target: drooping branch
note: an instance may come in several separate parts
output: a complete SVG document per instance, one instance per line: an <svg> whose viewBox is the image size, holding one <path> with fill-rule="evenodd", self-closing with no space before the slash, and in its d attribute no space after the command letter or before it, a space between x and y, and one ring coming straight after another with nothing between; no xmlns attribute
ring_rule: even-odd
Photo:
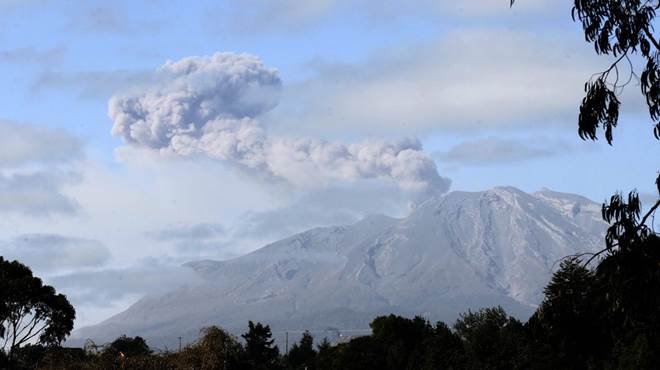
<svg viewBox="0 0 660 370"><path fill-rule="evenodd" d="M609 248L605 248L595 253L584 263L584 266L588 266L595 258L604 253L610 250Z"/></svg>
<svg viewBox="0 0 660 370"><path fill-rule="evenodd" d="M651 32L647 26L643 26L645 27L642 27L647 37L651 43L655 46L656 50L660 51L660 41L656 40L654 36Z"/></svg>
<svg viewBox="0 0 660 370"><path fill-rule="evenodd" d="M660 198L650 209L643 217L640 223L640 225L645 225L646 221L650 215L652 215L660 206Z"/></svg>

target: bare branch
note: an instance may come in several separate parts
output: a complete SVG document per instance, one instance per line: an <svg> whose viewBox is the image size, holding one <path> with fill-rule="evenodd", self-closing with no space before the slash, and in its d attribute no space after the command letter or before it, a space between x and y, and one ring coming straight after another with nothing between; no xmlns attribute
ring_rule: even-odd
<svg viewBox="0 0 660 370"><path fill-rule="evenodd" d="M594 254L588 259L584 265L584 266L588 266L595 258L604 253L610 250L607 248L606 248Z"/></svg>
<svg viewBox="0 0 660 370"><path fill-rule="evenodd" d="M640 223L640 225L644 225L648 217L656 211L660 205L660 198L655 204L645 215L642 219Z"/></svg>
<svg viewBox="0 0 660 370"><path fill-rule="evenodd" d="M656 50L660 51L660 41L656 40L653 35L648 28L648 27L644 26L643 29L646 35L652 44L655 46Z"/></svg>
<svg viewBox="0 0 660 370"><path fill-rule="evenodd" d="M28 337L23 338L21 344L26 342L32 339L43 332L47 327L48 326L47 323L44 323L41 328L40 328L31 335Z"/></svg>

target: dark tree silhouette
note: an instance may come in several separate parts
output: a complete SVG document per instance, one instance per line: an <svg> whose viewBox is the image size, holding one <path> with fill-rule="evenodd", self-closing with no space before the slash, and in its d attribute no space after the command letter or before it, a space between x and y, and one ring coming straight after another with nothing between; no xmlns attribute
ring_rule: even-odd
<svg viewBox="0 0 660 370"><path fill-rule="evenodd" d="M146 342L143 338L139 336L133 337L127 337L125 334L115 339L104 351L112 355L116 355L120 353L127 357L144 356L148 355L152 352Z"/></svg>
<svg viewBox="0 0 660 370"><path fill-rule="evenodd" d="M307 331L305 331L302 336L299 343L294 344L286 357L290 369L302 369L311 370L315 369L315 361L317 353L314 349L312 335Z"/></svg>
<svg viewBox="0 0 660 370"><path fill-rule="evenodd" d="M611 223L606 235L606 248L600 253L605 256L598 264L595 271L600 284L605 287L604 298L605 315L603 319L609 323L611 336L617 339L615 350L619 352L644 351L635 355L643 359L650 369L660 367L660 354L654 349L660 347L660 237L645 223L654 208L641 217L641 207L637 194L633 192L629 195L627 203L620 195L614 196L608 205L603 206L604 218Z"/></svg>
<svg viewBox="0 0 660 370"><path fill-rule="evenodd" d="M372 336L363 336L352 339L351 342L339 344L334 352L335 356L331 366L325 367L323 369L367 370L376 369L382 370L388 369L384 356L387 350L380 345Z"/></svg>
<svg viewBox="0 0 660 370"><path fill-rule="evenodd" d="M603 208L604 218L611 223L607 233L605 248L584 261L585 254L564 260L545 290L545 300L527 323L527 327L532 351L536 358L552 364L551 368L601 368L607 366L614 368L660 368L660 355L656 349L660 347L660 238L643 221L648 214L641 216L639 199L635 193L631 193L626 201L619 195L614 196ZM588 263L600 258L594 269Z"/></svg>
<svg viewBox="0 0 660 370"><path fill-rule="evenodd" d="M420 368L422 359L423 343L424 339L430 336L432 331L432 327L426 320L419 316L412 319L405 318L390 314L392 315L378 317L372 321L370 325L373 333L372 336L382 347L387 349L385 357L387 364L387 369L407 369Z"/></svg>
<svg viewBox="0 0 660 370"><path fill-rule="evenodd" d="M29 342L37 342L44 345L57 345L72 331L75 316L75 311L64 295L56 293L55 288L43 284L40 278L34 276L28 267L16 261L7 261L0 256L0 337L3 341L3 348L7 353L10 362L16 349Z"/></svg>
<svg viewBox="0 0 660 370"><path fill-rule="evenodd" d="M248 322L248 332L242 335L245 341L245 353L248 366L252 369L257 369L261 370L278 368L279 350L274 344L270 327L266 324L265 326L260 323L255 324L251 321Z"/></svg>
<svg viewBox="0 0 660 370"><path fill-rule="evenodd" d="M316 366L316 370L326 370L333 369L333 362L336 357L336 346L333 346L325 337L317 347Z"/></svg>
<svg viewBox="0 0 660 370"><path fill-rule="evenodd" d="M635 367L660 368L660 357L654 349L660 346L660 238L653 228L653 217L660 206L660 174L656 179L658 197L643 215L641 202L636 192L630 192L626 200L622 194L615 194L602 208L603 219L610 224L606 234L605 248L598 252L577 257L589 256L585 263L586 267L593 261L597 262L594 275L599 300L604 311L599 318L613 343L612 353L621 368L625 368L632 363ZM618 97L626 86L636 79L645 98L653 126L653 135L660 140L660 40L655 32L656 14L660 7L660 0L574 0L572 15L574 20L582 24L586 42L592 43L597 54L614 56L615 60L606 70L595 74L585 85L586 95L581 104L578 122L578 134L584 140L596 140L599 127L603 130L608 144L613 144L613 129L618 124L620 103ZM580 305L585 302L576 294L569 296L574 304ZM563 315L563 320L571 320L570 316ZM561 319L557 318L551 322L560 323ZM600 334L594 333L594 338Z"/></svg>
<svg viewBox="0 0 660 370"><path fill-rule="evenodd" d="M634 80L638 80L641 92L645 98L654 127L653 135L660 140L660 38L655 34L654 25L656 13L660 7L660 0L574 0L572 15L574 20L582 24L586 41L593 44L597 54L614 56L615 60L606 70L594 74L585 85L585 96L580 107L578 126L578 133L582 139L596 140L599 127L604 131L607 142L613 144L613 129L618 124L620 103L618 97L624 88ZM510 0L512 5L517 0ZM641 65L635 65L639 60ZM639 70L643 71L638 75Z"/></svg>
<svg viewBox="0 0 660 370"><path fill-rule="evenodd" d="M370 336L357 337L347 342L332 346L327 343L319 347L317 359L318 369L400 370L463 369L468 368L461 338L456 334L445 324L440 322L433 326L426 320L420 317L416 317L412 319L390 314L392 315L376 317L371 323L372 332Z"/></svg>
<svg viewBox="0 0 660 370"><path fill-rule="evenodd" d="M562 261L559 270L554 273L550 282L544 291L545 299L533 316L528 320L527 327L532 341L543 346L539 352L545 352L546 361L550 361L553 368L587 368L610 356L611 341L602 320L604 316L603 301L600 286L594 272L586 267L579 259L570 258Z"/></svg>
<svg viewBox="0 0 660 370"><path fill-rule="evenodd" d="M524 340L524 328L522 323L516 319L506 314L502 307L480 309L476 312L469 311L465 314L461 314L454 326L455 331L464 343L465 351L470 363L469 368L480 369L518 369L527 368L520 357L523 352Z"/></svg>
<svg viewBox="0 0 660 370"><path fill-rule="evenodd" d="M452 332L448 325L442 322L438 322L433 329L431 335L424 340L423 345L425 349L422 361L422 369L459 369L465 367L465 355L462 341L456 333Z"/></svg>
<svg viewBox="0 0 660 370"><path fill-rule="evenodd" d="M181 351L176 353L172 356L178 368L209 369L241 369L241 355L243 348L235 337L220 327L212 326L200 330L201 338L193 344L187 346Z"/></svg>
<svg viewBox="0 0 660 370"><path fill-rule="evenodd" d="M586 84L587 94L580 107L579 133L582 138L596 139L596 129L602 125L607 141L611 144L613 139L612 130L616 125L618 120L619 103L615 96L636 76L631 55L640 55L645 63L639 80L642 94L645 96L651 118L655 122L654 136L660 140L660 41L653 33L653 24L660 1L654 0L576 0L572 17L582 23L586 41L591 42L598 54L612 55L618 58L608 69L596 75L594 80ZM629 70L628 77L620 75L621 63L626 63Z"/></svg>

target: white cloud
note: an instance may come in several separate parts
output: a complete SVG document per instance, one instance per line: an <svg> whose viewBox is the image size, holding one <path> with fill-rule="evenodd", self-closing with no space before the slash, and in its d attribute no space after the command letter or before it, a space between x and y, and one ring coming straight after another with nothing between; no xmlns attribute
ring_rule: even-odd
<svg viewBox="0 0 660 370"><path fill-rule="evenodd" d="M337 133L349 130L366 134L426 133L430 131L449 130L459 131L526 127L527 128L574 124L585 81L607 63L607 58L598 59L589 47L579 42L565 42L566 37L576 38L571 34L538 35L524 31L488 28L455 30L445 33L439 40L379 51L360 64L347 64L316 62L310 65L315 74L308 80L285 90L281 105L268 116L269 122L285 132L297 128L309 132Z"/></svg>
<svg viewBox="0 0 660 370"><path fill-rule="evenodd" d="M148 260L128 268L104 269L94 271L76 272L51 278L57 285L74 292L72 296L83 304L90 303L102 305L109 301L117 300L136 293L141 295L163 293L174 289L179 286L203 281L194 272L187 268L174 266L167 264L162 264L155 260Z"/></svg>
<svg viewBox="0 0 660 370"><path fill-rule="evenodd" d="M78 139L63 131L35 125L23 124L6 121L0 121L0 148L0 168L12 167L40 163L59 163L79 159L82 155L82 142Z"/></svg>
<svg viewBox="0 0 660 370"><path fill-rule="evenodd" d="M303 1L287 0L273 0L265 2L257 0L232 0L223 5L228 6L229 12L224 8L213 11L206 15L207 26L212 29L216 29L225 25L241 33L249 33L279 30L293 31L310 26L321 18L335 10L340 1L334 0L307 0ZM226 22L217 22L218 18L227 13Z"/></svg>
<svg viewBox="0 0 660 370"><path fill-rule="evenodd" d="M568 14L572 5L568 0L534 0L520 1L511 9L509 0L473 0L465 1L437 0L387 0L383 1L369 0L279 0L262 1L254 0L231 0L205 14L208 28L217 31L230 29L239 35L268 32L300 32L317 26L329 17L337 14L366 15L363 19L374 23L394 23L398 20L411 16L419 18L443 21L445 17L449 18L464 17L492 17L508 15L523 17L542 13L547 16L549 11L564 10L564 14Z"/></svg>
<svg viewBox="0 0 660 370"><path fill-rule="evenodd" d="M327 142L319 139L270 136L255 118L275 107L281 83L276 71L265 67L255 56L219 53L211 57L190 57L177 62L169 62L155 72L162 77L162 82L148 90L115 95L110 102L109 114L114 123L113 134L121 136L130 144L185 156L200 154L223 160L235 166L265 178L280 179L295 185L306 187L337 181L368 179L383 179L393 181L406 189L429 192L445 192L449 186L449 180L439 176L434 161L424 153L418 140L381 141L373 140L350 144Z"/></svg>
<svg viewBox="0 0 660 370"><path fill-rule="evenodd" d="M239 240L243 238L268 238L276 240L316 227L346 225L356 222L368 215L383 214L395 217L407 215L414 200L410 196L394 186L384 186L369 181L348 186L335 186L299 195L285 205L261 211L249 212L241 218L237 225L232 231L232 236Z"/></svg>
<svg viewBox="0 0 660 370"><path fill-rule="evenodd" d="M203 281L195 272L188 268L176 266L153 259L140 261L132 266L125 268L110 268L87 271L78 271L60 275L47 279L48 283L56 287L59 291L64 293L77 310L76 328L97 323L111 315L127 308L140 298L150 294L161 294L175 289L179 287L199 284Z"/></svg>
<svg viewBox="0 0 660 370"><path fill-rule="evenodd" d="M157 240L164 241L199 240L207 240L222 236L226 233L226 229L222 224L216 223L198 223L193 225L188 225L180 226L182 225L171 226L158 231L148 233L147 235Z"/></svg>
<svg viewBox="0 0 660 370"><path fill-rule="evenodd" d="M200 229L218 229L220 224L230 228L232 222L249 209L257 211L282 204L286 188L273 184L262 184L228 168L216 160L201 158L174 157L164 160L157 152L123 146L121 153L122 163L109 165L94 161L86 161L79 167L84 176L82 181L68 188L67 193L76 199L80 209L78 216L74 218L57 217L47 224L36 220L27 222L21 217L13 217L21 232L55 232L97 239L112 248L115 266L128 266L134 259L166 255L176 259L175 263L184 263L199 256L177 248L179 241L172 239L178 234L182 239L187 232L190 237L203 235ZM217 249L214 256L209 246L205 255L209 258L221 258L228 253L243 253L257 246L252 244L237 243L227 248ZM162 241L157 237L169 237L172 241ZM213 240L225 240L219 233ZM172 231L162 235L164 228Z"/></svg>
<svg viewBox="0 0 660 370"><path fill-rule="evenodd" d="M79 180L78 174L70 172L64 172L48 170L41 171L6 175L0 174L0 211L25 214L32 216L50 216L56 214L74 214L78 209L78 204L74 199L64 194L63 187L70 185Z"/></svg>
<svg viewBox="0 0 660 370"><path fill-rule="evenodd" d="M11 259L16 259L27 265L39 276L43 274L49 275L54 273L102 266L110 259L110 251L106 246L96 240L71 237L55 234L21 234L9 240L0 242L0 254Z"/></svg>
<svg viewBox="0 0 660 370"><path fill-rule="evenodd" d="M235 247L236 241L228 241L228 231L226 227L220 223L202 222L190 225L171 225L158 231L148 232L147 236L156 241L160 242L169 243L174 246L176 251L181 257L188 260L209 259L224 259L237 256L236 250L231 247Z"/></svg>
<svg viewBox="0 0 660 370"><path fill-rule="evenodd" d="M63 131L32 125L0 121L0 129L4 133L0 138L0 192L0 212L20 213L35 216L49 216L55 214L72 214L78 210L76 201L64 193L64 188L80 181L80 175L72 169L72 164L83 157L81 141Z"/></svg>
<svg viewBox="0 0 660 370"><path fill-rule="evenodd" d="M264 186L225 168L218 161L180 158L164 161L160 158L151 158L142 150L123 148L123 161L120 166L95 160L94 148L89 148L88 158L75 166L76 172L84 175L79 181L66 187L64 195L76 200L77 210L75 217L60 217L38 218L24 212L5 213L0 228L0 255L11 256L31 266L36 274L70 298L77 311L77 326L95 323L126 308L145 294L163 291L187 282L192 284L195 280L187 270L177 267L184 263L202 258L222 259L246 253L262 245L263 241L234 239L230 245L225 245L220 224L230 224L248 210L259 211L283 204L282 191L275 185ZM146 232L167 229L172 232L158 233L168 241L156 240ZM35 210L44 205L34 202Z"/></svg>
<svg viewBox="0 0 660 370"><path fill-rule="evenodd" d="M569 154L578 149L577 146L564 141L546 138L501 138L492 136L488 137L465 141L452 147L448 150L435 153L435 157L441 162L454 164L479 166L488 165L496 165L521 162L535 159Z"/></svg>
<svg viewBox="0 0 660 370"><path fill-rule="evenodd" d="M42 72L35 80L31 87L32 91L36 93L51 89L73 91L80 99L108 99L114 93L125 89L129 87L151 82L149 78L150 74L142 70L119 69L113 70L97 70L75 71L68 72L47 70Z"/></svg>

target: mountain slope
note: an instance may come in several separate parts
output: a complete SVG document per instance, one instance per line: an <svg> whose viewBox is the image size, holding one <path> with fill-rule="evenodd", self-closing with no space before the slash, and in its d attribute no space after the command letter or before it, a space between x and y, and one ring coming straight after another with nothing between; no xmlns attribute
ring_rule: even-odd
<svg viewBox="0 0 660 370"><path fill-rule="evenodd" d="M312 229L266 246L252 253L228 261L200 261L186 264L204 277L206 284L176 290L168 294L144 298L125 311L98 325L78 330L73 337L107 340L122 334L145 336L154 345L173 345L180 334L193 339L201 326L217 324L238 332L250 319L270 323L275 330L341 328L368 328L368 323L375 315L393 312L409 315L421 314L432 320L454 320L461 311L500 304L513 314L523 317L530 314L542 298L542 291L557 261L567 255L596 249L601 244L604 225L598 218L600 209L598 205L582 197L545 190L532 194L508 187L481 192L455 192L423 202L407 218L395 219L384 216L371 216L353 225Z"/></svg>

